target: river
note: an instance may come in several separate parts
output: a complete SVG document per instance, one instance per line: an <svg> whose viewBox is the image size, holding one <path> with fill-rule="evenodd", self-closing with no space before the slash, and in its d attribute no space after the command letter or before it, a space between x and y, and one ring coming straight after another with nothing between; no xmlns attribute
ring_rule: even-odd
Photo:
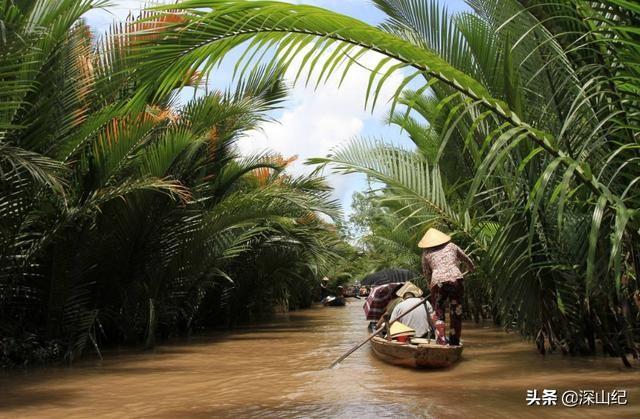
<svg viewBox="0 0 640 419"><path fill-rule="evenodd" d="M625 370L618 359L551 356L539 356L532 343L494 327L465 324L463 335L465 349L462 361L450 369L438 371L419 371L387 365L377 359L366 345L333 370L325 367L366 335L361 301L352 300L346 307L314 308L279 316L271 322L242 328L229 333L213 333L159 346L152 352L126 350L106 352L104 361L88 358L68 367L51 367L5 372L0 375L0 417L60 417L65 419L102 417L195 418L224 417L247 418L259 417L428 418L465 418L616 417L640 417L640 370ZM526 389L556 389L559 396L566 390L627 390L628 405L624 406L584 406L573 408L558 406L526 406Z"/></svg>

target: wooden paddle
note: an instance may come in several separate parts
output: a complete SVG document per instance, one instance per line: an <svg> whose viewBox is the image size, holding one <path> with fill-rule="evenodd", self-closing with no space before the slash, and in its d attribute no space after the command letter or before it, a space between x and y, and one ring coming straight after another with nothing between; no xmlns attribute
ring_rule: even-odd
<svg viewBox="0 0 640 419"><path fill-rule="evenodd" d="M375 330L367 339L353 347L330 365L329 368L333 368L341 362L358 349L368 342L382 331L385 329L386 325L383 326ZM420 300L420 302L398 317L388 324L390 325L394 323L418 307L424 303L428 299L425 297Z"/></svg>

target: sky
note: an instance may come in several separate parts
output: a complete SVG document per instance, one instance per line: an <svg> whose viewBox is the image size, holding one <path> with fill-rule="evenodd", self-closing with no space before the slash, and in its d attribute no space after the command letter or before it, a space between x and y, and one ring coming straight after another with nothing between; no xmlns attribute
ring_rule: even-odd
<svg viewBox="0 0 640 419"><path fill-rule="evenodd" d="M288 170L293 174L309 173L313 168L303 164L307 158L325 156L333 149L356 137L369 137L382 138L386 141L410 148L412 142L396 127L385 125L384 120L389 108L385 101L402 81L402 74L395 74L385 83L379 102L374 111L364 109L364 102L369 73L363 68L353 66L341 87L337 87L339 78L333 78L315 90L300 83L292 87L290 95L283 108L273 113L274 122L265 123L259 131L251 132L239 141L240 151L247 154L259 152L269 149L280 153L286 157L297 155L297 159ZM309 4L322 7L351 16L374 25L381 23L385 16L368 0L291 0L292 3ZM94 10L85 15L86 21L98 35L105 32L115 20L124 20L132 10L134 15L145 4L144 0L111 0L112 6L102 10ZM366 181L363 175L339 175L326 171L325 175L334 190L333 197L341 202L345 216L350 213L352 196L354 192L366 189ZM224 88L233 83L232 77L234 58L241 56L239 52L231 54L209 77L214 88ZM463 0L443 0L451 12L467 9ZM380 55L372 53L364 57L364 64L374 67Z"/></svg>

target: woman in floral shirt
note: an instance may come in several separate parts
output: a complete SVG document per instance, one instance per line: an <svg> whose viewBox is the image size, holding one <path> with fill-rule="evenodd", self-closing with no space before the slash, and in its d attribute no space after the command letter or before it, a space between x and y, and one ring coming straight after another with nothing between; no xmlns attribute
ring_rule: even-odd
<svg viewBox="0 0 640 419"><path fill-rule="evenodd" d="M436 313L437 320L444 321L444 302L449 299L451 325L449 339L449 345L459 345L461 333L463 286L463 275L460 269L460 262L465 264L469 272L475 269L473 262L458 246L451 242L451 237L435 229L430 228L419 243L419 247L424 249L422 257L422 265L425 278L430 281L431 301ZM439 338L438 343L445 344L443 336Z"/></svg>

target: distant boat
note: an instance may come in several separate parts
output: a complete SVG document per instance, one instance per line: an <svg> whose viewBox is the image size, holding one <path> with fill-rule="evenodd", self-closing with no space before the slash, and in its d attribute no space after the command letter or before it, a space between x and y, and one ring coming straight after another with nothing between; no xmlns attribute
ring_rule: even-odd
<svg viewBox="0 0 640 419"><path fill-rule="evenodd" d="M451 366L460 359L463 350L463 346L447 346L430 343L424 339L412 339L410 343L403 343L393 340L387 340L376 335L370 342L375 355L380 359L390 364L414 368L445 368Z"/></svg>
<svg viewBox="0 0 640 419"><path fill-rule="evenodd" d="M343 292L343 296L346 297L354 297L356 296L356 292L354 288L350 287L347 287Z"/></svg>
<svg viewBox="0 0 640 419"><path fill-rule="evenodd" d="M344 297L328 296L322 300L323 305L326 306L345 306L346 304Z"/></svg>

